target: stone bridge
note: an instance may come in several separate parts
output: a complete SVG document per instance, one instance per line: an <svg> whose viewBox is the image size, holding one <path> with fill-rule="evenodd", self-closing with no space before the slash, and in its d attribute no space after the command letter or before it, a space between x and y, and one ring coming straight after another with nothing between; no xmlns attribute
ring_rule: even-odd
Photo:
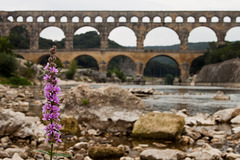
<svg viewBox="0 0 240 160"><path fill-rule="evenodd" d="M39 58L48 52L38 48L39 40L39 36L41 31L48 27L53 26L61 28L65 35L65 49L58 50L58 54L59 58L62 62L67 61L71 62L76 57L80 55L89 55L96 59L99 65L100 71L106 71L108 63L113 57L120 55L124 55L130 58L135 62L137 70L137 74L143 74L143 71L148 61L157 56L162 55L168 56L174 59L178 64L181 71L182 78L187 76L189 68L193 60L204 53L202 52L195 52L188 50L188 38L191 31L196 28L202 26L210 28L216 35L218 44L224 44L224 40L227 32L232 28L240 25L240 11L0 11L0 32L1 36L8 36L10 33L12 28L20 25L25 26L30 36L30 43L29 50L19 50L15 52L27 59L38 62ZM143 44L145 38L148 32L157 27L166 27L173 30L178 35L180 42L180 50L176 51L161 51L145 52ZM136 49L114 50L108 48L108 37L111 31L120 26L124 26L130 28L135 34L137 41ZM100 49L84 50L73 49L73 37L75 32L80 28L85 26L89 26L97 29L100 35Z"/></svg>

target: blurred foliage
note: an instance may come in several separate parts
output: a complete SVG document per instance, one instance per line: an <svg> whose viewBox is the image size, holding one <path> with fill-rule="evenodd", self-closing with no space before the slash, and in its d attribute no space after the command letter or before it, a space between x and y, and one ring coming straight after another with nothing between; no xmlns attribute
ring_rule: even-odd
<svg viewBox="0 0 240 160"><path fill-rule="evenodd" d="M75 74L77 70L77 61L73 61L69 67L67 72L66 73L66 78L69 79L73 79Z"/></svg>
<svg viewBox="0 0 240 160"><path fill-rule="evenodd" d="M25 26L17 26L11 29L9 39L12 44L13 45L15 49L29 49L30 47L30 37L28 32Z"/></svg>

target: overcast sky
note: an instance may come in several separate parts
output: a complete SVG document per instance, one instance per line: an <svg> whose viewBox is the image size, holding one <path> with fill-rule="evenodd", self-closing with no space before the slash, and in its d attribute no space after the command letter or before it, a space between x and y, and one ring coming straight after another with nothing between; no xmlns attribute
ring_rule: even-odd
<svg viewBox="0 0 240 160"><path fill-rule="evenodd" d="M165 10L224 10L234 11L232 10L240 11L240 0L63 0L0 0L0 10L8 11L21 10L141 10L150 10L148 11L156 10L160 11ZM148 34L144 42L145 45L169 45L179 43L178 36L172 31L165 28L156 29ZM110 35L109 38L116 41L121 44L127 46L132 46L136 45L136 38L131 30L122 27L114 30ZM199 30L193 31L190 35L189 40L190 42L207 41L216 41L216 37L214 33L210 30L200 28ZM56 29L51 30L50 28L43 31L40 36L47 38L58 39L58 40L64 37L63 33L62 33ZM226 40L240 40L240 27L232 30L228 33ZM77 33L83 33L89 30L89 28L79 30ZM129 36L127 38L121 33L127 34Z"/></svg>

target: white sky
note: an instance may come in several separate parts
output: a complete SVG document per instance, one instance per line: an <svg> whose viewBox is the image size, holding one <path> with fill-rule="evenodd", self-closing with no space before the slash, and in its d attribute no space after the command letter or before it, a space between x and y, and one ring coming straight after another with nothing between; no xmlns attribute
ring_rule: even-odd
<svg viewBox="0 0 240 160"><path fill-rule="evenodd" d="M68 1L62 0L0 0L0 10L8 11L21 10L140 10L150 10L148 11L156 10L160 11L165 10L227 10L233 11L232 10L240 11L240 0L66 0ZM160 28L148 34L144 42L144 45L170 45L174 44L179 43L179 39L175 33L165 28ZM133 33L130 29L122 28L121 30L120 28L115 30L110 34L109 38L116 41L122 45L129 46L136 46L136 38ZM207 41L216 41L216 37L214 33L210 30L203 28L199 28L201 29L191 32L189 39L190 42ZM54 29L52 30L49 28L48 30L44 30L40 35L41 37L54 39L55 40L59 40L65 36L61 32L61 30ZM240 40L240 27L232 30L227 34L226 40L234 41L235 40ZM78 33L83 33L90 30L88 29L81 29ZM126 34L128 35L126 38Z"/></svg>

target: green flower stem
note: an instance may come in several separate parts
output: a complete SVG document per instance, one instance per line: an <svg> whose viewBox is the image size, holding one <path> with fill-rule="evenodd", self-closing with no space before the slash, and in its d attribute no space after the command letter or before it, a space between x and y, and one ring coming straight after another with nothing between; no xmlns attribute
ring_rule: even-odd
<svg viewBox="0 0 240 160"><path fill-rule="evenodd" d="M53 144L51 144L50 159L51 160L52 160L53 156Z"/></svg>

